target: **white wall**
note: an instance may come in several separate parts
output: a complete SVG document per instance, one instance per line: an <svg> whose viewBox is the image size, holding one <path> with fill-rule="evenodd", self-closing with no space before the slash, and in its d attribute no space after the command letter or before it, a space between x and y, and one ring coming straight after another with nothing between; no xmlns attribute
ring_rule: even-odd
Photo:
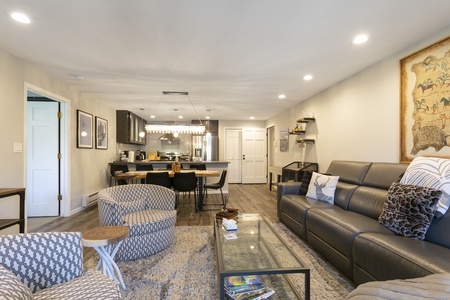
<svg viewBox="0 0 450 300"><path fill-rule="evenodd" d="M450 35L450 27L430 37L391 56L320 93L267 121L267 126L275 125L275 137L279 142L280 130L287 128L291 129L295 127L295 121L302 116L303 111L307 110L315 115L316 122L307 125L307 132L306 137L315 139L317 143L306 147L305 161L319 162L319 171L326 171L332 159L387 162L399 162L400 140L399 126L400 122L400 60L405 57ZM276 151L274 164L283 166L293 161L301 161L302 151L295 142L295 136L290 136L290 145L289 152L280 152L278 142Z"/></svg>
<svg viewBox="0 0 450 300"><path fill-rule="evenodd" d="M69 199L62 200L68 202L68 213L71 214L81 209L81 196L107 186L108 181L107 170L107 163L115 159L115 110L109 108L81 95L77 90L60 81L56 80L47 74L7 53L0 51L0 136L1 140L0 159L2 170L0 177L0 187L26 187L25 169L26 145L25 121L24 85L27 83L69 100L69 123L71 127L69 131L69 164L68 168L70 192ZM99 116L108 120L109 134L109 150L81 149L76 148L76 109L88 112L95 116ZM18 201L14 198L0 199L0 218L16 218L18 214ZM18 154L13 152L13 143L22 143L24 152ZM17 225L13 228L4 230L0 234L18 232Z"/></svg>

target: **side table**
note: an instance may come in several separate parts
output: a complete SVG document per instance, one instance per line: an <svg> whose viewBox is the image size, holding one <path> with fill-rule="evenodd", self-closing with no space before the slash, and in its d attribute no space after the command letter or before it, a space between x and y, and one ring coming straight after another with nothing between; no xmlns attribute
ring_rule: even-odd
<svg viewBox="0 0 450 300"><path fill-rule="evenodd" d="M114 260L114 257L123 241L129 236L129 231L128 227L122 226L107 226L103 227L99 227L88 230L82 233L82 244L86 247L93 247L98 253L100 257L99 261L96 267L96 270L100 270L111 278L125 290L125 286L120 271Z"/></svg>

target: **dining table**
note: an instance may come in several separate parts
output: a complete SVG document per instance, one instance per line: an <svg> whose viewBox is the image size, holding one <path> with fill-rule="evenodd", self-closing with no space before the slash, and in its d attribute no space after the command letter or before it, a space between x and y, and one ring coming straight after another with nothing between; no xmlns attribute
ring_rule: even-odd
<svg viewBox="0 0 450 300"><path fill-rule="evenodd" d="M181 170L178 172L194 172L198 180L199 191L198 194L198 209L199 211L203 210L204 195L203 190L203 184L204 178L211 177L220 177L221 172L217 170ZM121 179L129 181L139 179L145 179L148 172L168 172L170 177L174 177L175 172L171 170L160 169L162 170L146 171L130 171L116 176L116 179L120 180Z"/></svg>

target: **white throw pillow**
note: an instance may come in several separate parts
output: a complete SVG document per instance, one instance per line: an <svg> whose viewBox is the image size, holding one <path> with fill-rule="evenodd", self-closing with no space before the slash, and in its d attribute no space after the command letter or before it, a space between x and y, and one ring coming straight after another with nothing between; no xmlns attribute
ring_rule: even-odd
<svg viewBox="0 0 450 300"><path fill-rule="evenodd" d="M308 197L329 203L334 205L334 200L335 190L340 176L333 176L325 175L315 172L313 172L308 188L308 191L306 195Z"/></svg>
<svg viewBox="0 0 450 300"><path fill-rule="evenodd" d="M442 191L442 195L437 205L435 213L436 218L442 217L447 211L450 205L450 159L437 158L433 157L416 157L409 165L405 173L399 183L432 188Z"/></svg>

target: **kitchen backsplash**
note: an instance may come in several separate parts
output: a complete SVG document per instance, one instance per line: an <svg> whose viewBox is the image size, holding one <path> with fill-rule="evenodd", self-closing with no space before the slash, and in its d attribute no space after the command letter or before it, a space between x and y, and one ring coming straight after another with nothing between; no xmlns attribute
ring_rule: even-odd
<svg viewBox="0 0 450 300"><path fill-rule="evenodd" d="M117 152L118 156L121 151L137 150L144 151L148 153L160 151L161 152L175 152L178 154L190 154L191 148L191 134L184 134L180 133L178 137L181 140L170 142L166 141L162 141L158 138L160 138L162 134L160 133L147 133L146 145L137 145L129 144L117 143Z"/></svg>

